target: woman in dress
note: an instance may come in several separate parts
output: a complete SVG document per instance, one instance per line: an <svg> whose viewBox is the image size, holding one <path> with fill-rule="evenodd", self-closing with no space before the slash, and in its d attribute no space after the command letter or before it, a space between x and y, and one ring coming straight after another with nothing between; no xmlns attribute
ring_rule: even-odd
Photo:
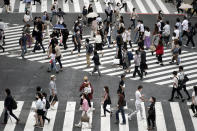
<svg viewBox="0 0 197 131"><path fill-rule="evenodd" d="M150 31L149 27L145 27L144 40L144 44L146 47L146 49L149 49L151 44L150 35Z"/></svg>

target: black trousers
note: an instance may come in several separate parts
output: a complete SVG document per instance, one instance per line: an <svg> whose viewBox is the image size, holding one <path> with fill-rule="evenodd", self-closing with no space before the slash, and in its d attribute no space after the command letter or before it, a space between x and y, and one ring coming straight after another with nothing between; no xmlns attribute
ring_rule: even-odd
<svg viewBox="0 0 197 131"><path fill-rule="evenodd" d="M64 46L64 49L67 49L67 43L66 43L68 38L67 37L63 37L63 41L62 42Z"/></svg>
<svg viewBox="0 0 197 131"><path fill-rule="evenodd" d="M7 123L8 119L8 113L9 111L9 115L13 117L18 121L19 120L15 115L14 113L13 115L12 109L7 110L9 109L5 109L4 112L4 123Z"/></svg>
<svg viewBox="0 0 197 131"><path fill-rule="evenodd" d="M78 44L74 42L75 49L74 47L73 51L78 50L78 53L80 53L81 48L81 44L79 42Z"/></svg>
<svg viewBox="0 0 197 131"><path fill-rule="evenodd" d="M138 68L139 68L139 66L135 66L135 69L133 73L133 77L137 76L136 75L136 73L137 73L139 77L143 77L142 76Z"/></svg>
<svg viewBox="0 0 197 131"><path fill-rule="evenodd" d="M131 29L133 26L135 30L135 19L131 19L132 24L131 25Z"/></svg>
<svg viewBox="0 0 197 131"><path fill-rule="evenodd" d="M43 121L48 120L49 122L49 118L46 117L46 111L43 111L43 113L42 117Z"/></svg>
<svg viewBox="0 0 197 131"><path fill-rule="evenodd" d="M189 99L190 97L188 90L187 92L186 86L187 85L182 85L182 88L184 92L185 92L188 97ZM177 95L178 95L178 94L177 93Z"/></svg>
<svg viewBox="0 0 197 131"><path fill-rule="evenodd" d="M44 53L45 51L45 49L42 43L42 40L39 41L36 41L33 51L34 53L36 49L36 48L38 45L39 43L42 48Z"/></svg>
<svg viewBox="0 0 197 131"><path fill-rule="evenodd" d="M195 114L197 111L197 105L192 104L191 107L193 113Z"/></svg>
<svg viewBox="0 0 197 131"><path fill-rule="evenodd" d="M173 86L171 97L172 101L173 100L175 92L177 92L178 95L182 98L183 98L182 94L181 94L179 89L178 88L174 88Z"/></svg>
<svg viewBox="0 0 197 131"><path fill-rule="evenodd" d="M107 109L106 108L107 104L106 100L103 105L104 114L105 116L107 111L109 113L111 112Z"/></svg>
<svg viewBox="0 0 197 131"><path fill-rule="evenodd" d="M4 48L1 44L0 47L3 51L4 49Z"/></svg>
<svg viewBox="0 0 197 131"><path fill-rule="evenodd" d="M60 66L61 69L62 67L61 58L61 54L60 56L57 56L56 59Z"/></svg>
<svg viewBox="0 0 197 131"><path fill-rule="evenodd" d="M162 60L162 55L158 55L157 58L160 63L164 62Z"/></svg>
<svg viewBox="0 0 197 131"><path fill-rule="evenodd" d="M127 3L122 3L122 5L121 9L124 8L125 8L126 13L127 11Z"/></svg>
<svg viewBox="0 0 197 131"><path fill-rule="evenodd" d="M187 45L186 43L187 47L191 41L192 44L194 48L195 46L195 42L194 44L193 36L188 36Z"/></svg>
<svg viewBox="0 0 197 131"><path fill-rule="evenodd" d="M184 31L183 29L183 33L181 37L184 37L185 35L188 36L188 35L187 31Z"/></svg>
<svg viewBox="0 0 197 131"><path fill-rule="evenodd" d="M197 15L197 9L194 9L192 13L192 17L194 14L195 12Z"/></svg>
<svg viewBox="0 0 197 131"><path fill-rule="evenodd" d="M155 127L155 115L148 115L147 119L149 128L150 127L152 122L152 127Z"/></svg>

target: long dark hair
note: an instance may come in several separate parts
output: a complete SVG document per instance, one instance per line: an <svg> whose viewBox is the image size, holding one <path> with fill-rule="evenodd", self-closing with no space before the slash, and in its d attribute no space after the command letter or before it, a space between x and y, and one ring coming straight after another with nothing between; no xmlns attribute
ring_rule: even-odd
<svg viewBox="0 0 197 131"><path fill-rule="evenodd" d="M109 94L109 90L108 86L104 86L104 88L107 93L108 94Z"/></svg>

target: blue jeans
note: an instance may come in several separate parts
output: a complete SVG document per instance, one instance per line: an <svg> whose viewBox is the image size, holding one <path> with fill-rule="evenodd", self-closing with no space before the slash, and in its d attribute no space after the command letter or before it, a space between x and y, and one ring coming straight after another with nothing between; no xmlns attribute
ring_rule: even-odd
<svg viewBox="0 0 197 131"><path fill-rule="evenodd" d="M22 49L22 53L21 56L24 57L24 56L27 51L26 45L24 45L20 48Z"/></svg>
<svg viewBox="0 0 197 131"><path fill-rule="evenodd" d="M107 36L108 43L108 47L110 47L111 41L111 36Z"/></svg>
<svg viewBox="0 0 197 131"><path fill-rule="evenodd" d="M137 31L134 37L134 43L136 43L138 39L139 35L139 32Z"/></svg>
<svg viewBox="0 0 197 131"><path fill-rule="evenodd" d="M56 64L56 60L53 60L50 67L50 71L53 70L55 70L57 73L58 71Z"/></svg>
<svg viewBox="0 0 197 131"><path fill-rule="evenodd" d="M119 121L119 113L120 111L122 116L123 122L124 123L126 123L125 114L123 107L119 107L117 111L116 112L116 121Z"/></svg>

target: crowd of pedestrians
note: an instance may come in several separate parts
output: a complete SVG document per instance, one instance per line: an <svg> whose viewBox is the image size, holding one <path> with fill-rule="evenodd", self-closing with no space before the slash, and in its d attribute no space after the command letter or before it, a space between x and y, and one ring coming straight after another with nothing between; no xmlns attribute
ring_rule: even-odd
<svg viewBox="0 0 197 131"><path fill-rule="evenodd" d="M161 10L158 12L157 19L154 24L154 29L153 33L143 20L138 18L135 7L132 12L129 13L131 23L127 29L125 25L124 18L119 12L124 9L127 13L127 3L123 0L115 5L112 1L106 0L105 19L104 19L99 15L92 18L87 17L90 13L94 12L91 3L88 7L84 6L82 15L79 15L74 23L72 33L67 28L67 26L64 22L64 13L58 5L58 1L55 0L51 7L52 12L51 16L46 12L44 12L42 17L37 17L33 18L31 11L31 3L27 2L26 5L26 12L23 20L25 24L21 38L18 40L22 51L21 55L24 60L27 52L27 48L32 48L32 52L34 53L38 50L42 49L49 59L49 63L48 72L55 70L56 74L63 70L61 59L63 57L61 51L60 46L63 46L64 50L68 50L67 42L69 35L72 35L72 41L75 47L70 52L72 56L76 51L79 58L81 55L81 48L86 48L86 58L87 68L91 67L91 61L93 62L94 66L91 75L93 75L97 71L99 76L102 75L99 68L102 63L101 58L105 55L103 51L106 48L111 49L112 46L116 46L116 53L113 59L118 59L117 65L125 71L121 78L117 92L118 96L116 115L116 124L119 124L119 114L120 112L123 120L120 124L126 124L125 113L126 100L125 99L125 76L130 73L131 61L134 60L134 68L133 77L136 77L136 72L142 81L146 75L149 75L147 71L148 69L146 50L150 50L157 60L157 64L164 67L163 57L166 47L171 49L172 57L171 61L168 62L172 64L176 61L177 66L181 63L180 57L182 46L188 47L191 42L193 48L197 48L193 39L196 33L197 24L193 25L189 19L185 15L183 21L179 20L182 18L177 18L175 25L172 25L168 20L164 21L164 16ZM47 98L47 94L38 87L36 92L35 127L43 128L46 119L50 123L50 119L46 117L46 113L49 109L56 110L55 105L58 100L57 94L57 90L55 81L56 79L55 75L51 75L49 86L49 101ZM173 86L170 101L174 100L175 91L177 94L176 98L181 99L182 103L185 99L181 94L182 88L188 97L187 100L192 99L192 105L191 106L196 117L197 103L197 90L195 85L194 90L191 97L186 88L186 82L190 80L183 71L183 66L179 66L179 71L173 71ZM77 125L75 124L76 127L82 127L82 122L89 122L89 128L91 128L89 113L95 110L91 104L94 91L93 86L86 75L83 82L80 87L80 110L82 110L82 117ZM128 115L130 121L134 115L139 112L142 120L144 119L142 106L142 102L146 101L142 92L143 86L139 85L135 93L136 100L135 103L136 110ZM156 98L152 96L150 99L150 104L148 108L148 130L155 129L155 106ZM6 125L9 114L17 120L17 124L20 121L12 112L13 107L6 101L15 101L11 96L10 89L6 89L5 112L4 122ZM106 112L113 114L112 110L107 110L106 106L112 104L110 94L109 87L105 86L104 89L104 95L102 101L104 113L103 117L106 117ZM85 39L85 43L82 43L83 37L83 30L87 27L91 27L91 37L94 41L94 44L90 43L90 39ZM0 48L4 49L2 45L5 44L3 30L0 30ZM47 48L43 46L43 40L49 38L49 44ZM5 0L6 9L9 13L9 1ZM30 31L30 23L33 22L33 32ZM133 30L135 34L133 39L130 37ZM137 48L134 51L133 44L137 44ZM53 28L52 34L49 31L52 26ZM116 32L116 36L112 36L112 32ZM52 25L54 18L56 25ZM58 68L56 64L58 62L60 67ZM41 0L36 2L41 4ZM171 33L171 28L175 29ZM195 7L193 12L196 12ZM194 0L193 5L196 4ZM93 55L92 60L91 55Z"/></svg>

